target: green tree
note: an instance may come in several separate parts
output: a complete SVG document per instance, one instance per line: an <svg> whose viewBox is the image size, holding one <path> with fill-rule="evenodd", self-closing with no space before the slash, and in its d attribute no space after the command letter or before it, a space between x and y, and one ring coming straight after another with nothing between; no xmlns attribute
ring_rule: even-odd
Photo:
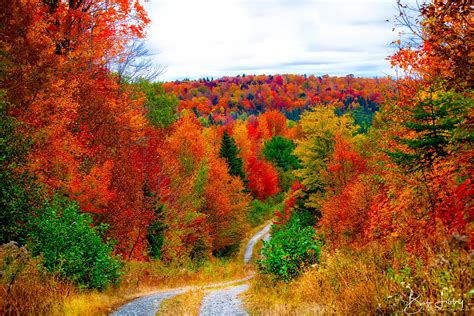
<svg viewBox="0 0 474 316"><path fill-rule="evenodd" d="M26 162L27 152L32 143L30 139L21 134L18 129L20 125L17 120L7 114L7 105L0 91L0 211L0 245L11 241L15 241L21 244L25 243L26 231L26 221L30 210L34 208L34 203L40 200L40 188L35 182L33 178L23 171Z"/></svg>
<svg viewBox="0 0 474 316"><path fill-rule="evenodd" d="M412 108L408 108L403 118L402 125L405 129L404 136L395 138L401 146L388 153L395 162L411 171L425 168L429 169L435 160L441 158L445 157L463 145L473 141L474 137L472 130L472 124L468 123L469 110L472 110L472 98L466 97L459 93L452 91L444 91L440 89L432 87L427 91L421 90L416 97L416 105Z"/></svg>
<svg viewBox="0 0 474 316"><path fill-rule="evenodd" d="M263 247L261 251L262 259L257 261L260 273L272 275L275 279L279 279L287 282L301 274L304 270L308 266L319 261L321 246L321 242L315 239L316 233L314 227L305 225L311 222L311 214L296 214L295 212L286 224L281 227L277 228L273 225L272 238L267 242L263 241Z"/></svg>
<svg viewBox="0 0 474 316"><path fill-rule="evenodd" d="M225 159L229 170L229 174L233 176L240 176L242 180L246 183L244 170L243 169L243 164L242 160L238 155L240 151L236 144L235 140L229 135L227 131L224 131L223 137L221 142L220 153L220 157Z"/></svg>
<svg viewBox="0 0 474 316"><path fill-rule="evenodd" d="M94 288L101 289L112 283L117 282L120 275L121 262L112 256L112 245L101 242L101 233L105 228L105 226L94 227L92 219L88 214L82 213L77 203L60 198L54 197L52 201L45 204L43 208L30 218L29 244L34 256L41 255L43 265L48 271L57 273L63 277L69 279L82 288Z"/></svg>
<svg viewBox="0 0 474 316"><path fill-rule="evenodd" d="M157 259L161 259L161 250L164 243L164 237L166 229L163 218L164 216L164 205L161 204L155 207L155 219L149 227L147 235L147 240L149 244L149 252L150 256Z"/></svg>
<svg viewBox="0 0 474 316"><path fill-rule="evenodd" d="M266 159L271 162L277 167L282 169L286 171L299 168L299 159L293 153L293 151L296 147L295 143L291 140L280 136L275 136L270 140L265 142L262 152Z"/></svg>
<svg viewBox="0 0 474 316"><path fill-rule="evenodd" d="M146 98L145 107L147 110L146 116L150 123L152 125L159 128L166 128L174 122L176 121L176 115L177 107L179 102L176 96L166 93L162 84L160 83L151 83L145 80L141 80L138 84L141 91L145 94Z"/></svg>

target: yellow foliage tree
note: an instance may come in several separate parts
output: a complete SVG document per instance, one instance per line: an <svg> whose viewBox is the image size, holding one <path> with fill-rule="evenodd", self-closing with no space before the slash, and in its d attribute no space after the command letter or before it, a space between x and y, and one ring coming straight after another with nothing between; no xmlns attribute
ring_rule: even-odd
<svg viewBox="0 0 474 316"><path fill-rule="evenodd" d="M306 187L309 197L305 204L309 208L320 209L320 202L324 195L325 189L327 186L327 162L334 149L335 135L339 135L350 138L355 132L357 128L353 123L353 119L346 115L340 116L335 115L333 106L319 106L314 109L303 114L301 118L302 139L297 142L297 146L295 150L295 155L301 160L301 169L295 171L296 175L301 178L302 184Z"/></svg>

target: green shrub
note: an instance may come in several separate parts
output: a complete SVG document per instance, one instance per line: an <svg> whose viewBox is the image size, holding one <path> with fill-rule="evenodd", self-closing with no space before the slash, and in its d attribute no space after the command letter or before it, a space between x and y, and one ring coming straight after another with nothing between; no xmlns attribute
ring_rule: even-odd
<svg viewBox="0 0 474 316"><path fill-rule="evenodd" d="M274 215L276 210L282 211L282 204L283 194L278 194L268 198L264 202L257 199L251 201L250 206L249 212L247 213L247 217L248 221L252 227L256 227L271 219Z"/></svg>
<svg viewBox="0 0 474 316"><path fill-rule="evenodd" d="M279 229L273 229L272 238L267 242L263 241L263 246L261 253L263 258L257 261L261 273L270 274L277 279L288 281L294 278L303 272L304 267L319 261L321 243L315 239L315 229L311 226L303 226L299 218L293 215L289 222Z"/></svg>
<svg viewBox="0 0 474 316"><path fill-rule="evenodd" d="M101 289L112 283L115 283L120 275L120 262L112 256L112 245L101 242L100 231L104 230L105 226L94 227L90 215L81 212L77 203L55 197L52 202L48 203L36 215L31 217L30 222L29 242L34 256L42 255L42 263L46 269L72 281L80 288L94 288Z"/></svg>
<svg viewBox="0 0 474 316"><path fill-rule="evenodd" d="M247 216L248 220L252 227L255 227L260 225L266 220L272 217L274 213L273 208L273 206L265 203L265 202L258 200L253 200L250 204L251 207L249 211Z"/></svg>

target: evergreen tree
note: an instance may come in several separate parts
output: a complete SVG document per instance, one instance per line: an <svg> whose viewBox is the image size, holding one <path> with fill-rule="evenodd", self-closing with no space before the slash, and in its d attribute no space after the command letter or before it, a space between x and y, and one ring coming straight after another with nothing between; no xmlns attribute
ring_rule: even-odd
<svg viewBox="0 0 474 316"><path fill-rule="evenodd" d="M396 149L396 150L388 153L394 161L400 165L407 167L409 171L425 168L430 168L435 160L446 156L463 144L473 142L472 127L467 122L468 113L472 107L471 100L458 93L450 91L433 90L420 93L415 108L408 109L407 118L401 123L407 130L406 136L395 138L399 143L406 146L405 150Z"/></svg>
<svg viewBox="0 0 474 316"><path fill-rule="evenodd" d="M228 164L229 174L233 176L240 176L242 180L246 183L245 174L243 168L243 164L242 160L238 155L240 151L237 146L234 139L229 135L227 131L225 131L222 140L220 150L220 157L225 159L227 164Z"/></svg>

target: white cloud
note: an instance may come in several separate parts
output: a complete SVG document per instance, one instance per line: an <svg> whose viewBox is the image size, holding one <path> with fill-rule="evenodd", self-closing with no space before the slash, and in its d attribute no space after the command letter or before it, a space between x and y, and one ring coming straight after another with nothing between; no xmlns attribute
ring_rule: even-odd
<svg viewBox="0 0 474 316"><path fill-rule="evenodd" d="M386 58L392 51L390 44L396 37L396 33L392 32L392 24L385 21L394 17L397 11L395 0L202 0L151 0L144 4L152 21L148 34L148 48L156 53L155 62L166 67L167 71L159 78L163 80L171 80L183 78L216 77L227 75L273 73L296 73L342 75L351 73L361 76L382 76L393 73Z"/></svg>

